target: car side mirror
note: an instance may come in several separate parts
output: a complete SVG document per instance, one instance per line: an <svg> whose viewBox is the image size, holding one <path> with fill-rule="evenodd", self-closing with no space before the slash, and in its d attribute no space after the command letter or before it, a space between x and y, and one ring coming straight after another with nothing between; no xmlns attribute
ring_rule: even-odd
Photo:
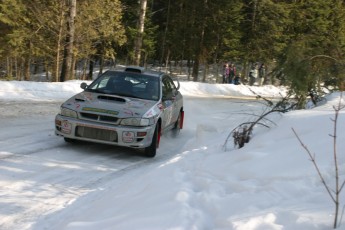
<svg viewBox="0 0 345 230"><path fill-rule="evenodd" d="M83 82L82 82L80 86L81 88L85 90L87 87L88 86L87 83Z"/></svg>

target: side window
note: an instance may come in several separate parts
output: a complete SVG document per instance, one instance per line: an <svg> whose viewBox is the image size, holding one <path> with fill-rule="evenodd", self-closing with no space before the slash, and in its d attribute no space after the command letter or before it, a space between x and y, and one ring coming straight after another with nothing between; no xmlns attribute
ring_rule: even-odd
<svg viewBox="0 0 345 230"><path fill-rule="evenodd" d="M106 87L107 84L110 78L108 77L106 78L105 78L101 81L100 82L98 88L102 88Z"/></svg>
<svg viewBox="0 0 345 230"><path fill-rule="evenodd" d="M104 77L100 80L97 82L97 84L92 85L91 89L95 89L104 88L106 87L110 78L110 76L106 76Z"/></svg>
<svg viewBox="0 0 345 230"><path fill-rule="evenodd" d="M167 76L164 76L162 80L163 86L162 84L163 90L162 88L163 92L163 97L166 99L172 99L176 90L175 86L171 78Z"/></svg>

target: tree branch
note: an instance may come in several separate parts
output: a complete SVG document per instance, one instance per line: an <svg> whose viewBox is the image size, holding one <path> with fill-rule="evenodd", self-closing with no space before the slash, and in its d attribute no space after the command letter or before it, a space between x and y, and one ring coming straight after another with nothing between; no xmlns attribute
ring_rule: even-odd
<svg viewBox="0 0 345 230"><path fill-rule="evenodd" d="M336 201L329 187L324 179L323 175L322 175L320 170L315 160L315 157L313 157L309 149L308 148L302 141L294 129L292 128L293 133L294 133L302 147L305 149L311 160L323 184L334 203L336 202Z"/></svg>

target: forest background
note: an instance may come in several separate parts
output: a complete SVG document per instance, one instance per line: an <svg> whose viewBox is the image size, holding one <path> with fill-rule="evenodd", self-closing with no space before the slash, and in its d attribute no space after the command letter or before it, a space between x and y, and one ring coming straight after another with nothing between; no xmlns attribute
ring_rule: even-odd
<svg viewBox="0 0 345 230"><path fill-rule="evenodd" d="M324 87L339 90L344 90L345 44L345 0L196 0L67 0L0 0L0 80L31 80L32 75L41 71L45 72L47 81L62 81L74 79L91 80L95 65L102 72L105 66L113 66L117 64L164 67L174 68L175 73L187 71L189 80L207 82L208 75L221 76L222 67L225 62L236 63L240 74L245 78L251 65L256 62L265 63L268 69L268 84L282 84L290 87L293 93L303 100L311 89L320 89Z"/></svg>

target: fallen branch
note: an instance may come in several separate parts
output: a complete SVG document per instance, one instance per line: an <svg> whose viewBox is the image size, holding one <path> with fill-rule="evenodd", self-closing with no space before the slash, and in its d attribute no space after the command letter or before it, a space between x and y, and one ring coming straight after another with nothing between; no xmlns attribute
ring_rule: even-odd
<svg viewBox="0 0 345 230"><path fill-rule="evenodd" d="M246 122L242 123L236 127L231 131L227 137L223 146L223 148L226 152L226 147L231 137L233 138L234 148L241 148L247 143L251 140L254 127L258 124L267 128L271 127L261 121L268 121L274 124L276 123L266 118L269 114L278 112L279 113L284 113L291 110L295 108L296 104L291 102L290 95L285 96L279 101L275 103L272 101L257 94L257 99L262 99L265 104L269 110L264 112L260 115L251 114L257 119L251 122ZM256 93L250 89L254 94Z"/></svg>

